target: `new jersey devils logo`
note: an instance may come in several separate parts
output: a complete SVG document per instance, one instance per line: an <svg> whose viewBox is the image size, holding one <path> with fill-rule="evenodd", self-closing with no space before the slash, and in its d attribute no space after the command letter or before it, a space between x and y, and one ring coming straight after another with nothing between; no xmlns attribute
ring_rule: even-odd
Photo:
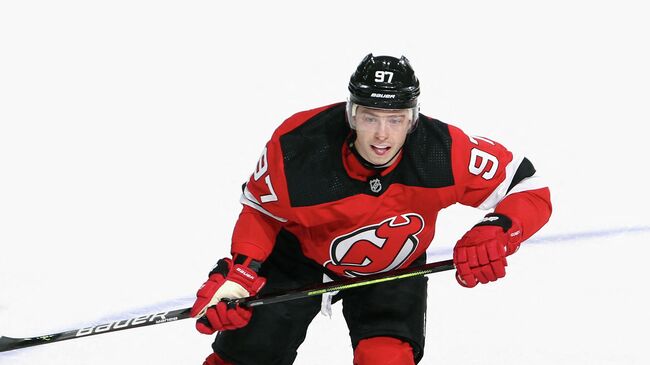
<svg viewBox="0 0 650 365"><path fill-rule="evenodd" d="M421 232L425 224L423 218L415 213L409 213L387 219L378 224L367 226L336 238L331 242L330 253L331 260L325 263L325 267L341 275L352 276L362 276L392 270L404 263L416 249L419 242L417 234Z"/></svg>

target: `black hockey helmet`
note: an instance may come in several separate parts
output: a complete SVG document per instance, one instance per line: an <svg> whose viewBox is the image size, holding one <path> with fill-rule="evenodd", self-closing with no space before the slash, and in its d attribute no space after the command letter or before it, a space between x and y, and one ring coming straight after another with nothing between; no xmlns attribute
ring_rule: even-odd
<svg viewBox="0 0 650 365"><path fill-rule="evenodd" d="M348 88L350 92L350 102L366 107L386 109L402 109L417 107L417 99L420 93L419 82L407 58L402 55L400 59L389 56L374 56L371 52L361 62L351 77Z"/></svg>

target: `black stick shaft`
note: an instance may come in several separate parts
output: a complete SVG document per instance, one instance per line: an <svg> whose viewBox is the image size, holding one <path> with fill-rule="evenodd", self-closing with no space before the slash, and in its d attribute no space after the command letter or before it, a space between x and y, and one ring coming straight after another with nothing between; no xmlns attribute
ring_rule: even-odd
<svg viewBox="0 0 650 365"><path fill-rule="evenodd" d="M411 268L402 269L360 277L342 280L288 291L232 300L230 301L246 307L251 307L282 302L315 296L330 292L351 289L357 287L376 284L389 281L409 278L454 269L453 260L446 260ZM0 336L0 352L13 350L67 340L102 334L135 328L148 326L190 318L190 308L183 308L169 311L150 314L124 320L120 320L109 323L42 336L27 338L16 338Z"/></svg>
<svg viewBox="0 0 650 365"><path fill-rule="evenodd" d="M446 260L409 268L401 269L360 277L351 278L294 290L291 290L284 293L276 293L239 299L229 300L229 302L234 302L246 307L253 307L261 305L276 303L299 299L352 288L376 284L388 281L410 278L411 277L427 275L432 273L450 270L455 268L452 260Z"/></svg>

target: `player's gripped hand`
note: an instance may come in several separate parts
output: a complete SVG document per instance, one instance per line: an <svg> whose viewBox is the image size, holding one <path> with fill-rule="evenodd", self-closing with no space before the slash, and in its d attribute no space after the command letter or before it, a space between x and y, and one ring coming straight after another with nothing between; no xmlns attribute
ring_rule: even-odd
<svg viewBox="0 0 650 365"><path fill-rule="evenodd" d="M470 288L474 287L479 283L485 284L506 276L505 268L507 264L506 258L517 250L521 242L521 227L518 222L500 214L491 213L466 233L455 245L453 253L453 260L456 267L456 279L460 285Z"/></svg>
<svg viewBox="0 0 650 365"><path fill-rule="evenodd" d="M228 257L220 260L211 272L208 279L197 292L197 298L190 312L191 317L197 318L196 327L199 332L206 334L212 334L217 331L229 330L243 327L247 325L252 315L252 310L238 305L230 305L220 300L242 298L255 295L264 286L266 279L258 276L251 267L240 264L235 264Z"/></svg>

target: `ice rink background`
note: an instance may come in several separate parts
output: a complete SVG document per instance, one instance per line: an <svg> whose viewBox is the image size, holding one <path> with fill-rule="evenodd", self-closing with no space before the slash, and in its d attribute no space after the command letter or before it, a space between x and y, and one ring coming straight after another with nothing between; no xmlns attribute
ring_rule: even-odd
<svg viewBox="0 0 650 365"><path fill-rule="evenodd" d="M540 3L509 1L463 1L445 2L331 1L323 5L294 1L226 3L211 1L125 1L95 2L69 1L0 2L0 335L26 338L191 305L191 297L215 261L227 253L232 226L238 216L240 186L248 177L273 129L291 113L346 99L348 77L365 53L407 55L422 83L421 107L425 114L459 126L473 134L490 137L527 156L551 185L555 210L551 222L510 260L506 279L470 290L458 287L451 272L430 275L427 349L422 364L650 364L645 333L650 323L646 267L650 233L646 125L649 121L650 82L647 11L642 1L548 1ZM195 333L191 320L1 353L0 364L202 364L212 338ZM317 317L295 364L351 364L352 353L339 304L332 319ZM431 259L449 259L451 246L484 212L456 206L441 213Z"/></svg>

